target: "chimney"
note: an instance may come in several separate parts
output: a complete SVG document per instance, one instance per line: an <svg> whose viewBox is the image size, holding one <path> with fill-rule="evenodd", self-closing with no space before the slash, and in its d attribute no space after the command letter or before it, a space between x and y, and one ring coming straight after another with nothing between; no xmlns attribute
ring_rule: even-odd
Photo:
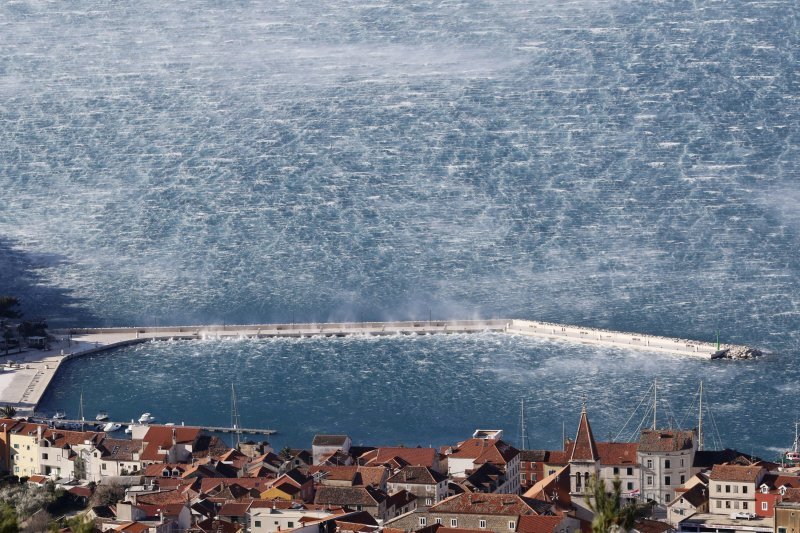
<svg viewBox="0 0 800 533"><path fill-rule="evenodd" d="M42 427L41 425L37 425L37 444L42 438Z"/></svg>
<svg viewBox="0 0 800 533"><path fill-rule="evenodd" d="M177 433L176 428L173 428L172 431L172 444L174 447L177 443L177 439L176 434Z"/></svg>

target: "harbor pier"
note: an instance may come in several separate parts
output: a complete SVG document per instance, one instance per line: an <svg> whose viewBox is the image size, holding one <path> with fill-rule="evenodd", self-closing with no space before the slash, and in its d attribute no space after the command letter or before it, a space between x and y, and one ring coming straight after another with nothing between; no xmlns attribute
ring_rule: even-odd
<svg viewBox="0 0 800 533"><path fill-rule="evenodd" d="M746 346L715 343L527 320L513 319L488 319L484 320L430 320L379 322L296 323L274 324L214 325L144 327L78 328L51 331L57 340L50 343L50 349L45 351L29 349L21 353L10 353L0 373L0 405L12 405L21 414L33 414L60 366L70 359L124 346L151 341L219 339L249 339L364 336L470 334L490 332L519 335L555 340L709 359L723 358L749 358L761 353Z"/></svg>

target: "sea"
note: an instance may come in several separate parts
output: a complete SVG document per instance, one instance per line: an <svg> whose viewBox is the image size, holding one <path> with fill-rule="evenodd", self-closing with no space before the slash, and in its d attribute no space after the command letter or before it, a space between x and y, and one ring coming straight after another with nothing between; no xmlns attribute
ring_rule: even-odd
<svg viewBox="0 0 800 533"><path fill-rule="evenodd" d="M659 425L693 427L693 399L702 379L716 425L715 444L770 458L791 445L799 410L800 192L798 181L800 102L799 5L793 0L644 1L622 0L263 1L107 2L27 0L0 4L0 293L20 296L26 316L45 318L51 327L215 324L469 318L524 318L687 338L749 344L766 352L756 361L705 361L493 334L383 338L238 340L150 343L76 360L64 366L40 408L76 411L82 390L85 405L127 419L149 410L165 422L230 424L232 383L243 427L274 427L277 445L308 446L314 433L346 433L363 444L447 444L468 437L476 427L500 428L518 445L523 400L529 447L552 448L574 433L585 401L598 440L633 438L645 419L650 388L657 380Z"/></svg>

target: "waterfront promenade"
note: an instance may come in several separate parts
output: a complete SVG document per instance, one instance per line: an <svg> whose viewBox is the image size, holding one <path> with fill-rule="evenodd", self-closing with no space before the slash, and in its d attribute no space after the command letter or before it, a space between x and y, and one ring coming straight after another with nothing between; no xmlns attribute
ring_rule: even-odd
<svg viewBox="0 0 800 533"><path fill-rule="evenodd" d="M182 339L195 340L214 338L337 337L352 335L378 336L391 335L461 334L487 332L498 332L580 343L602 345L651 352L658 352L711 359L718 355L717 346L712 343L533 321L513 319L493 319L489 320L412 321L390 322L269 324L117 328L78 328L52 332L56 339L47 351L31 349L5 356L0 374L0 405L12 405L23 415L32 414L59 368L68 359L122 346L156 340ZM722 345L722 349L737 355L749 353L746 346Z"/></svg>

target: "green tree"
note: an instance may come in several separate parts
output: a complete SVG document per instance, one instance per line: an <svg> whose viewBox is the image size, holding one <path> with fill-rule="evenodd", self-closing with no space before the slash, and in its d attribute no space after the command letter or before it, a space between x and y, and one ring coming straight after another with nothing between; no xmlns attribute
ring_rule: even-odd
<svg viewBox="0 0 800 533"><path fill-rule="evenodd" d="M622 481L618 478L614 478L612 493L607 493L605 481L592 475L587 486L585 500L589 508L594 514L591 530L595 533L623 533L628 531L633 527L636 517L636 507L631 504L621 506Z"/></svg>
<svg viewBox="0 0 800 533"><path fill-rule="evenodd" d="M0 533L18 533L19 527L17 517L13 507L4 502L0 508Z"/></svg>
<svg viewBox="0 0 800 533"><path fill-rule="evenodd" d="M22 313L17 310L20 304L18 298L11 296L0 295L0 318L18 318L22 316Z"/></svg>
<svg viewBox="0 0 800 533"><path fill-rule="evenodd" d="M83 515L79 515L68 520L66 524L70 529L73 533L92 533L95 531L94 526L94 522L90 519Z"/></svg>
<svg viewBox="0 0 800 533"><path fill-rule="evenodd" d="M9 405L4 405L6 406L0 407L0 416L1 416L5 418L12 418L16 415L17 411L16 410L13 406Z"/></svg>

